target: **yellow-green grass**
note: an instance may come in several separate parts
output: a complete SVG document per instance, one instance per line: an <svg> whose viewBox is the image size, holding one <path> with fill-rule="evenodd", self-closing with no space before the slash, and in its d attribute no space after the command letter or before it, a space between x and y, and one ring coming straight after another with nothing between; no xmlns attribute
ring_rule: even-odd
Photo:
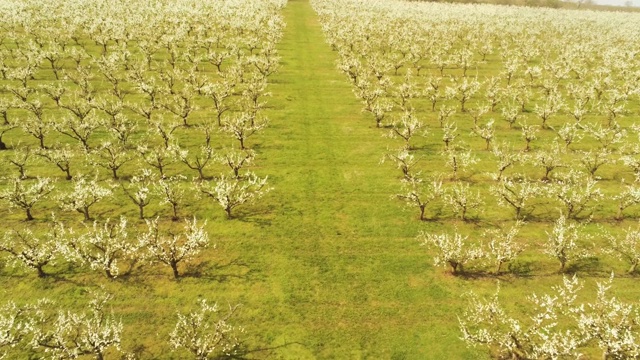
<svg viewBox="0 0 640 360"><path fill-rule="evenodd" d="M271 78L269 108L270 127L249 141L258 153L256 172L267 176L274 189L259 203L238 209L236 218L227 221L219 205L205 199L192 200L183 213L208 221L207 228L217 248L205 251L190 267L180 267L186 276L174 281L168 268L157 265L144 267L113 281L85 268L51 267L53 276L39 280L34 273L4 268L0 274L0 302L30 303L47 296L66 309L82 310L87 302L89 290L102 286L115 297L110 306L124 324L123 350L139 352L141 358L176 359L186 358L186 352L169 352L168 335L175 323L177 311L186 312L202 297L219 303L224 310L226 304L243 304L231 322L245 327L245 338L252 357L296 359L390 358L395 359L474 359L487 357L482 349L468 349L460 339L458 319L466 305L465 293L492 294L499 278L506 307L526 320L527 302L524 297L532 292L548 292L550 286L559 284L558 263L540 254L540 244L555 214L543 200L534 219L522 231L520 239L530 247L513 266L514 274L492 276L484 274L485 269L469 267L471 277L455 277L432 265L431 252L420 246L415 236L421 231L452 232L455 227L475 238L487 227L512 223L513 211L497 207L487 190L492 180L482 173L495 170L488 165L465 177L482 191L488 204L478 221L466 223L455 219L448 208L433 221L419 222L416 209L407 209L390 197L399 190L399 171L378 163L387 147L399 147L398 142L383 138L352 93L350 85L335 68L336 56L325 43L316 18L307 1L291 1L284 10L287 27L280 48L282 70ZM625 265L603 256L571 265L588 283L585 293L593 293L595 281L607 277L610 270L623 273ZM420 165L429 173L442 169L440 136L435 116L427 115L433 134L414 143L423 159ZM143 222L134 220L138 210L117 190L118 195L91 208L98 219L128 215L134 228L143 228ZM634 300L639 296L632 277L618 276L614 292L626 300ZM4 228L22 227L23 212L0 209ZM34 213L39 223L50 219L55 203L37 205ZM148 216L160 215L165 227L171 226L168 209L155 203L147 211ZM468 143L482 159L491 158L480 138L468 138ZM33 171L40 176L58 176L58 186L65 186L58 169L42 166ZM500 124L500 136L518 144L519 130L506 130L506 124ZM603 167L604 186L617 186L617 172ZM76 228L82 227L80 214L58 214ZM610 210L597 212L595 218L607 226ZM195 175L177 163L169 171ZM121 171L130 177L136 169L133 163ZM541 176L540 169L519 169L533 176ZM429 206L428 217L433 217L441 203ZM554 134L544 129L540 135L550 139ZM631 226L635 221L629 220L615 226ZM468 126L459 126L466 139ZM596 233L598 227L589 224L589 232ZM221 135L217 141L232 143ZM212 167L210 176L221 168Z"/></svg>

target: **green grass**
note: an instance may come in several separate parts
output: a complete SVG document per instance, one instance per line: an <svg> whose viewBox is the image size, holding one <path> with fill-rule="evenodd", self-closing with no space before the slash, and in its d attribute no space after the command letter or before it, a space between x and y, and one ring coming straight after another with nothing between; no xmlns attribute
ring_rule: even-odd
<svg viewBox="0 0 640 360"><path fill-rule="evenodd" d="M392 141L382 137L371 118L360 112L361 106L344 77L335 68L336 55L325 42L317 19L307 1L291 0L284 10L286 26L284 38L278 47L282 57L281 70L270 79L269 126L262 134L248 140L258 153L256 172L268 176L273 190L257 204L239 208L235 219L227 220L217 204L196 199L183 211L209 221L207 227L217 248L208 250L188 267L180 268L189 275L173 281L168 267L150 266L113 282L90 270L55 267L55 276L39 280L34 274L4 267L0 273L0 304L12 299L23 304L45 296L70 309L83 309L89 290L101 286L116 296L111 305L124 324L123 350L136 351L145 359L184 359L187 353L169 352L168 335L176 321L176 312L193 308L200 297L222 304L242 304L232 323L244 327L246 342L256 358L298 359L476 359L486 357L485 351L467 348L460 339L457 317L467 304L462 294L472 290L480 294L492 294L496 285L495 277L466 278L450 276L444 269L434 268L428 251L415 239L420 230L442 232L456 226L466 233L479 234L483 228L511 218L512 211L492 207L482 222L466 223L453 219L447 208L442 219L420 223L415 209L408 210L390 196L398 191L398 174L389 164L379 165L380 158ZM527 294L547 291L562 280L555 263L541 256L535 243L549 224L537 223L523 230L523 237L533 245L515 265L526 270L522 276L502 275L502 296L510 310L521 311ZM137 209L120 194L113 201L100 203L93 211L101 218L126 214L133 219ZM615 280L623 298L635 299L640 292L632 286L637 279L625 277ZM0 216L9 226L21 226L23 214L0 209ZM47 220L54 204L33 211L39 222ZM595 279L607 276L605 271L593 272L586 285L592 292ZM147 212L167 217L166 209L155 204ZM426 139L433 149L439 148L439 134ZM63 215L80 228L79 214ZM470 144L475 149L484 148L481 138ZM131 176L136 166L132 164L122 170ZM421 165L438 169L437 161ZM171 172L187 171L176 164ZM516 140L519 131L515 130L508 136ZM55 168L49 175L62 176ZM473 179L485 179L481 173Z"/></svg>
<svg viewBox="0 0 640 360"><path fill-rule="evenodd" d="M377 165L387 142L359 110L360 106L351 92L349 85L335 69L335 55L325 43L315 16L306 2L291 1L285 10L287 26L281 46L282 69L273 79L272 126L266 131L262 156L265 169L272 169L274 189L268 202L277 204L271 224L265 228L265 245L275 259L269 261L270 285L281 293L280 307L292 311L286 321L287 334L279 337L298 343L282 350L284 357L351 358L404 358L440 357L450 352L446 347L434 352L431 345L435 342L457 345L456 319L437 316L451 310L433 310L439 304L445 304L458 296L423 276L431 268L414 238L420 224L406 221L411 215L399 211L398 204L388 199L394 190L396 179L388 176L388 168ZM444 322L448 331L430 334L434 324ZM475 357L464 348L457 357Z"/></svg>

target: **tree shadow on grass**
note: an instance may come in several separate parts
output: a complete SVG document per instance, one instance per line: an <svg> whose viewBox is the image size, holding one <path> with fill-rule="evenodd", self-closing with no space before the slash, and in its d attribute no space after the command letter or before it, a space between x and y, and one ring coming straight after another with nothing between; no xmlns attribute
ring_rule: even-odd
<svg viewBox="0 0 640 360"><path fill-rule="evenodd" d="M444 212L443 211L444 207L445 206L441 205L439 206L435 206L431 209L426 211L424 217L425 218L420 221L427 222L439 222L443 217Z"/></svg>
<svg viewBox="0 0 640 360"><path fill-rule="evenodd" d="M496 279L507 282L519 278L528 278L537 276L533 274L533 261L523 261L519 260L504 264L502 269L498 272L481 269L471 269L461 273L456 274L455 276L468 280Z"/></svg>
<svg viewBox="0 0 640 360"><path fill-rule="evenodd" d="M247 223L252 223L262 228L268 227L272 225L272 219L265 217L275 213L278 208L274 205L264 205L258 208L254 206L253 208L244 210L245 209L237 209L235 214L232 216L231 220L235 220Z"/></svg>
<svg viewBox="0 0 640 360"><path fill-rule="evenodd" d="M435 153L437 153L442 150L442 146L441 143L436 144L432 143L427 143L425 144L417 145L419 146L413 145L411 146L411 150L421 151L426 152L430 154Z"/></svg>
<svg viewBox="0 0 640 360"><path fill-rule="evenodd" d="M616 278L623 278L632 279L636 279L640 278L640 272L639 272L636 270L635 272L631 272L631 273L627 271L621 272L616 272L615 275ZM607 275L602 277L607 278L611 276L611 274L610 272L606 274Z"/></svg>
<svg viewBox="0 0 640 360"><path fill-rule="evenodd" d="M273 220L264 218L258 217L244 217L240 218L235 218L243 222L255 224L261 228L271 227L270 226L272 225L272 221Z"/></svg>
<svg viewBox="0 0 640 360"><path fill-rule="evenodd" d="M57 285L61 283L69 284L78 287L85 286L86 284L82 282L68 277L63 274L59 273L48 273L46 277L40 279L45 280L51 280L48 285L41 284L41 289L47 289L52 288Z"/></svg>
<svg viewBox="0 0 640 360"><path fill-rule="evenodd" d="M590 276L609 276L611 272L609 272L603 268L598 257L590 256L576 261L568 265L565 269L564 273L572 275L578 273L582 273L586 274Z"/></svg>
<svg viewBox="0 0 640 360"><path fill-rule="evenodd" d="M46 277L38 278L36 274L31 272L28 274L34 276L42 281L41 286L45 287L48 286L52 287L62 283L70 284L74 286L85 286L86 284L82 281L77 279L83 277L88 273L83 268L72 263L68 263L57 266L53 266L45 269ZM101 274L96 273L98 276L104 276Z"/></svg>
<svg viewBox="0 0 640 360"><path fill-rule="evenodd" d="M281 345L249 349L251 348L245 348L237 355L230 356L229 359L242 359L246 360L259 359L257 358L264 359L270 357L274 351L294 345L298 345L307 348L305 344L298 342L287 342ZM258 355L259 353L259 357L252 357L253 354Z"/></svg>
<svg viewBox="0 0 640 360"><path fill-rule="evenodd" d="M146 346L143 344L134 344L132 348L128 352L129 355L133 355L133 358L137 359L148 358L158 358L160 354L155 354L148 350ZM125 358L124 355L123 358Z"/></svg>
<svg viewBox="0 0 640 360"><path fill-rule="evenodd" d="M532 205L527 210L523 210L522 215L523 220L529 223L548 223L553 221L557 219L557 212L553 213L553 216L550 212L540 213L535 213L536 207Z"/></svg>
<svg viewBox="0 0 640 360"><path fill-rule="evenodd" d="M533 277L533 261L514 261L507 264L507 273L513 275L517 277Z"/></svg>
<svg viewBox="0 0 640 360"><path fill-rule="evenodd" d="M73 274L66 272L47 270L44 276L40 277L33 271L25 271L17 272L14 270L3 269L5 270L1 269L2 264L0 264L0 278L5 278L18 281L22 283L31 282L37 282L37 287L41 290L51 289L63 284L69 284L75 286L84 286L85 284L72 278Z"/></svg>
<svg viewBox="0 0 640 360"><path fill-rule="evenodd" d="M466 224L468 224L472 225L477 228L482 229L493 226L493 222L489 219L481 218L479 214L475 214L472 216L467 216L465 220L461 220Z"/></svg>
<svg viewBox="0 0 640 360"><path fill-rule="evenodd" d="M212 280L220 283L229 281L231 279L242 279L246 280L252 278L256 271L251 269L247 264L240 260L235 259L223 264L212 264L211 261L205 261L195 264L188 264L181 277L189 277Z"/></svg>

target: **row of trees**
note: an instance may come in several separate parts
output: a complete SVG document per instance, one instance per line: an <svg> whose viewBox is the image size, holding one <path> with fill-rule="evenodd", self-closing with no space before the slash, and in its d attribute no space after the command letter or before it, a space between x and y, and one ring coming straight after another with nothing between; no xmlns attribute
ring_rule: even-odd
<svg viewBox="0 0 640 360"><path fill-rule="evenodd" d="M598 282L596 296L588 296L588 301L578 301L583 284L575 277L563 277L563 284L553 287L553 293L540 295L534 294L528 297L530 304L526 309L526 320L521 320L523 316L513 317L500 302L498 290L491 298L483 299L472 292L469 296L469 305L459 320L464 341L471 346L486 346L494 358L527 359L572 359L584 357L583 351L590 347L597 347L600 351L602 359L630 359L640 357L640 348L638 344L638 305L624 302L609 293L613 282L613 275L607 282Z"/></svg>
<svg viewBox="0 0 640 360"><path fill-rule="evenodd" d="M72 186L62 185L64 190L55 196L48 196L55 187L51 178L26 179L28 173L25 159L30 155L17 151L8 161L16 165L16 177L10 179L8 187L0 193L0 198L4 199L12 206L24 210L28 220L33 219L32 210L37 203L46 203L53 199L58 201L62 209L81 212L86 220L91 220L89 208L102 199L111 195L118 187L139 209L140 218L144 218L144 208L150 204L152 196L169 205L173 220L178 218L178 210L185 202L185 191L191 195L204 194L219 202L229 217L234 208L261 196L267 191L266 178L259 178L251 172L242 171L244 167L251 164L255 156L252 150L239 151L232 149L221 155L213 154L214 159L229 167L230 175L223 175L208 185L205 176L198 176L196 182L188 183L183 175L167 176L163 169L171 163L169 157L157 162L157 173L149 169L143 169L127 181L115 182L100 182L95 178L79 176L71 180ZM570 167L554 152L541 151L531 155L507 152L502 147L493 149L497 167L492 176L497 182L489 187L489 192L496 198L498 203L514 210L515 218L522 219L532 207L533 200L540 204L542 198L555 199L555 203L562 206L567 216L574 218L589 213L593 205L604 198L593 172L580 172L573 170L562 172L556 170ZM471 191L469 184L463 183L453 185L447 196L443 196L441 176L424 177L417 168L418 159L405 148L389 153L382 160L389 160L402 171L402 191L396 195L409 205L420 208L420 218L424 219L426 205L440 196L461 218L466 219L466 210L478 210L482 204L477 191ZM617 189L608 197L616 202L614 217L620 221L625 215L624 210L638 203L640 192L634 182ZM444 165L451 168L451 178L456 179L463 176L469 164L475 161L472 153L449 151ZM518 173L505 175L505 170L516 166L536 165L542 175L540 182ZM596 152L580 164L596 170L607 163L608 158ZM454 204L468 201L469 206L459 206ZM197 156L196 163L206 165Z"/></svg>
<svg viewBox="0 0 640 360"><path fill-rule="evenodd" d="M516 222L513 226L506 228L494 228L486 230L477 236L464 235L456 229L453 233L449 232L440 233L428 232L422 232L418 237L421 244L432 248L436 252L433 259L435 266L448 267L453 274L463 274L467 265L472 265L476 272L489 268L491 273L498 275L504 270L504 266L514 262L523 251L530 247L546 256L551 258L559 263L559 272L565 272L572 265L584 258L608 255L625 262L629 274L635 274L640 263L640 227L629 227L619 234L601 227L596 235L587 231L584 224L570 220L561 215L554 223L552 228L546 231L546 238L542 241L537 241L533 243L524 241L518 236L524 222ZM595 248L592 242L595 238L606 239L606 246Z"/></svg>
<svg viewBox="0 0 640 360"><path fill-rule="evenodd" d="M24 179L17 177L7 179L7 187L0 191L0 199L4 200L10 208L14 208L24 212L28 221L35 219L33 212L37 207L46 207L50 210L56 210L50 206L57 203L60 210L82 213L83 221L93 220L91 208L98 203L125 197L138 208L138 217L142 220L146 219L145 208L154 203L166 206L173 221L177 221L182 217L181 210L187 204L191 204L203 198L218 204L223 208L228 218L232 217L232 211L241 205L254 202L270 190L267 184L267 177L261 178L249 171L240 172L238 168L234 169L239 173L233 175L223 174L217 178L209 181L198 179L188 183L186 176L157 177L150 170L143 168L138 174L133 176L127 181L116 182L108 181L98 181L97 177L76 176L69 184L62 184L57 192L55 182L52 178ZM247 157L238 160L248 163Z"/></svg>
<svg viewBox="0 0 640 360"><path fill-rule="evenodd" d="M420 220L429 220L429 209L437 212L432 218L442 217L440 210L443 204L457 217L465 221L471 220L470 215L477 219L486 210L495 208L496 205L511 212L514 220L525 220L528 216L541 220L545 214L538 209L547 209L546 214L553 214L559 211L571 219L588 219L599 209L599 219L609 217L620 222L627 217L635 205L640 204L640 189L636 183L624 184L605 194L599 186L599 181L580 173L572 170L558 174L554 179L545 181L533 180L521 174L504 177L489 186L472 185L463 181L444 182L442 174L427 176L420 174L409 176L401 179L401 190L392 197L402 200L408 208L416 211L419 215Z"/></svg>
<svg viewBox="0 0 640 360"><path fill-rule="evenodd" d="M122 336L129 336L125 330L122 321L106 305L112 298L110 294L94 292L86 310L77 312L57 307L53 301L43 299L29 305L20 305L10 302L2 306L0 314L0 357L4 358L18 355L17 350L30 350L33 355L43 358L66 359L73 359L90 356L97 360L116 357L120 353L122 358L135 359L137 354L121 349ZM244 330L228 322L238 306L231 307L226 314L222 314L217 304L210 304L205 300L201 300L197 309L187 314L178 313L178 321L165 341L169 343L172 350L189 351L194 359L205 359L240 356L244 350L238 336Z"/></svg>
<svg viewBox="0 0 640 360"><path fill-rule="evenodd" d="M177 232L173 229L162 229L157 219L146 221L146 231L132 230L124 216L117 221L107 220L101 223L94 221L93 226L77 232L58 222L51 223L48 230L41 234L28 229L5 232L0 244L0 251L8 264L36 272L40 278L48 275L46 268L65 263L69 265L83 266L104 273L106 277L113 279L123 273L128 274L136 267L145 264L161 263L171 268L176 280L180 275L178 266L193 260L203 249L211 246L209 237L203 225L198 225L196 218L186 222L183 231Z"/></svg>

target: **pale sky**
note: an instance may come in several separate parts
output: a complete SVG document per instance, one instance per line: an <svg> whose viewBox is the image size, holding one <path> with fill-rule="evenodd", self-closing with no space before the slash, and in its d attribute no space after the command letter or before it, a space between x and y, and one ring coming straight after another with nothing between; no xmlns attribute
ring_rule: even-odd
<svg viewBox="0 0 640 360"><path fill-rule="evenodd" d="M628 0L594 0L595 4L606 5L625 6L625 2ZM640 0L631 0L633 6L638 6L639 3L640 5Z"/></svg>

